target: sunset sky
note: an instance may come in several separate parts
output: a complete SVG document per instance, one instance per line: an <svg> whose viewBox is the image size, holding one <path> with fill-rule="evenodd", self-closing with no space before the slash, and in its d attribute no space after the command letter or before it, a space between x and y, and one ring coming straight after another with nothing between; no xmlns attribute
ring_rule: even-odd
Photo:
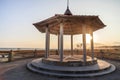
<svg viewBox="0 0 120 80"><path fill-rule="evenodd" d="M41 21L55 15L56 14L62 14L65 12L66 8L66 0L0 0L0 48L44 48L45 42L45 34L41 33L32 25L33 23ZM95 32L94 33L94 39L95 43L99 43L107 45L120 45L120 0L70 0L70 9L73 14L78 15L99 15L99 17L105 25L108 25L103 29L99 30ZM53 35L51 37L51 48L56 48L57 46L57 36ZM64 38L65 48L70 48L70 36L65 36ZM74 38L74 48L77 43L81 43L82 41L81 36L79 35L75 35Z"/></svg>

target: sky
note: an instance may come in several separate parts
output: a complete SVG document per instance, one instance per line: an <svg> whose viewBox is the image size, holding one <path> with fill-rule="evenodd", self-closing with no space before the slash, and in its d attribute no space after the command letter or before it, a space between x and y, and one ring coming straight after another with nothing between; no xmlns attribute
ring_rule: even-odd
<svg viewBox="0 0 120 80"><path fill-rule="evenodd" d="M62 14L65 12L66 8L67 1L65 0L0 0L0 48L44 48L45 46L45 35L44 33L40 33L32 24L43 20L55 15L56 14ZM120 45L120 0L70 0L70 8L71 12L75 15L98 15L99 17L105 25L108 25L105 28L94 32L94 42L97 43L107 45ZM57 48L57 36L53 35L51 35L51 39L50 46L52 48ZM70 36L64 36L64 47L66 48L70 48ZM82 42L81 35L75 35L74 38L74 48L77 43L81 43Z"/></svg>

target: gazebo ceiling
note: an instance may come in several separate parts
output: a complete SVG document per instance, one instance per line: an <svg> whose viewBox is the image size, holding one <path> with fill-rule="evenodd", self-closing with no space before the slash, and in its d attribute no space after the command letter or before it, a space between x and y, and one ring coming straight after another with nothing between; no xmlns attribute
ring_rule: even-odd
<svg viewBox="0 0 120 80"><path fill-rule="evenodd" d="M82 34L82 27L83 25L86 26L86 33L90 33L91 29L92 31L96 31L97 30L105 27L104 23L100 20L98 16L88 16L84 15L86 16L76 15L64 15L58 14L54 16L40 22L35 23L33 24L40 32L45 33L46 26L48 26L49 30L51 34L59 34L60 24L61 23L63 23L64 33L65 35L78 34Z"/></svg>

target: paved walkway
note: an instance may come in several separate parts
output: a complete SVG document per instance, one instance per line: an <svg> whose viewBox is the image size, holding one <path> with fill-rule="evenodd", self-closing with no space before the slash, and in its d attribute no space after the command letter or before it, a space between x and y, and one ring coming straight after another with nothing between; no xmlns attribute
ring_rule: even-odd
<svg viewBox="0 0 120 80"><path fill-rule="evenodd" d="M60 78L48 76L41 75L39 74L33 73L26 69L26 63L30 62L32 59L24 59L26 60L21 60L8 63L0 63L0 80L120 80L120 62L116 61L109 60L105 60L113 64L117 67L116 71L110 74L109 74L102 76L97 77L85 78Z"/></svg>

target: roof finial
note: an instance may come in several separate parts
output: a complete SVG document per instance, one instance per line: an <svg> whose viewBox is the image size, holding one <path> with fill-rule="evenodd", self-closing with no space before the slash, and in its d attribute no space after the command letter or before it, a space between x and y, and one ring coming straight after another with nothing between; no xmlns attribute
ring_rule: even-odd
<svg viewBox="0 0 120 80"><path fill-rule="evenodd" d="M71 11L69 9L69 0L67 0L67 9L64 14L65 15L72 15Z"/></svg>
<svg viewBox="0 0 120 80"><path fill-rule="evenodd" d="M67 0L67 9L69 9L69 0Z"/></svg>

